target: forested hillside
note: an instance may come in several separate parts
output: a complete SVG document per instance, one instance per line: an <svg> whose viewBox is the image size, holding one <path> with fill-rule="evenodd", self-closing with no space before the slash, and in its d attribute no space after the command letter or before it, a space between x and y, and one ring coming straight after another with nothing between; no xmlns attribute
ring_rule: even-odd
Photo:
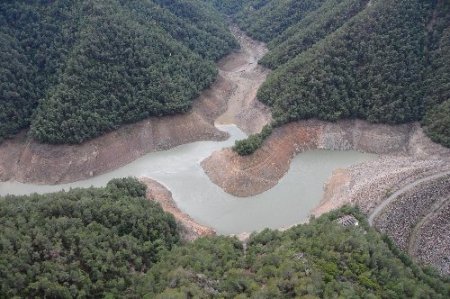
<svg viewBox="0 0 450 299"><path fill-rule="evenodd" d="M346 0L342 1L332 0L317 1L301 0L289 0L285 1L265 0L234 1L229 0L226 6L215 4L218 9L230 14L243 30L253 37L268 42L270 52L259 62L274 70L258 92L258 98L271 107L276 125L301 119L316 118L329 121L348 118L366 119L370 122L396 124L423 120L425 131L432 139L450 147L449 96L450 92L449 63L449 2L441 0L430 1L410 0Z"/></svg>
<svg viewBox="0 0 450 299"><path fill-rule="evenodd" d="M215 79L216 71L213 61L218 59L237 46L222 17L207 4L198 0L151 1L147 0L68 1L59 0L50 2L34 1L1 1L0 9L0 139L7 137L31 125L31 134L40 141L54 143L78 143L116 128L122 124L136 121L147 117L186 112L197 95Z"/></svg>
<svg viewBox="0 0 450 299"><path fill-rule="evenodd" d="M440 277L432 270L419 267L392 245L390 240L382 237L368 226L362 215L354 209L344 208L283 232L267 230L252 235L245 248L238 239L227 237L207 237L188 244L179 243L179 234L173 217L163 212L159 206L144 199L145 187L133 179L112 180L105 189L80 189L41 196L8 196L0 199L0 297L36 297L59 298L89 297L156 298L247 298L331 298L337 295L346 298L446 298L450 295L450 283L447 278ZM342 227L335 219L350 213L359 218L360 226Z"/></svg>
<svg viewBox="0 0 450 299"><path fill-rule="evenodd" d="M450 1L440 1L434 12L429 27L431 31L428 42L430 46L428 57L429 61L427 61L428 65L426 79L427 92L426 97L427 112L423 121L426 133L435 141L450 147Z"/></svg>
<svg viewBox="0 0 450 299"><path fill-rule="evenodd" d="M163 212L159 205L149 201L145 197L146 187L133 179L118 179L109 182L107 187L102 189L78 189L46 195L18 196L8 196L0 199L0 298L54 298L103 297L109 294L116 296L127 293L128 289L134 285L133 274L145 272L158 261L160 252L169 249L180 240L174 217Z"/></svg>

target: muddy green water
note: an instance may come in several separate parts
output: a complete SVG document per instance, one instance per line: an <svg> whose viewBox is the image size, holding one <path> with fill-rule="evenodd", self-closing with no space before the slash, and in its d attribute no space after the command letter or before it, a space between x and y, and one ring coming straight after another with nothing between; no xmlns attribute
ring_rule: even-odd
<svg viewBox="0 0 450 299"><path fill-rule="evenodd" d="M16 182L6 182L0 183L0 195L13 194L20 195L34 193L46 193L78 187L104 186L110 179L129 176L146 176L156 180L172 191L173 197L179 208L200 223L212 227L220 234L233 234L260 230L267 227L272 228L280 228L302 222L308 218L310 212L319 202L323 194L323 185L330 176L333 170L375 158L375 155L349 151L331 151L317 150L301 153L293 160L290 169L277 186L262 194L246 198L237 198L228 194L211 182L200 166L200 162L216 150L231 146L235 140L244 138L245 134L234 125L218 127L222 130L229 132L231 137L223 142L199 142L183 145L167 151L150 153L135 161L123 167L103 175L70 184L56 185L42 185L24 184Z"/></svg>

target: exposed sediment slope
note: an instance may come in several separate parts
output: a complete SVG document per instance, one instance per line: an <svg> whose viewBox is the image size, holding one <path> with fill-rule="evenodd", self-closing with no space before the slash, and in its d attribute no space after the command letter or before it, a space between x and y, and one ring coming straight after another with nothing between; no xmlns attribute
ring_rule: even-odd
<svg viewBox="0 0 450 299"><path fill-rule="evenodd" d="M291 161L295 155L306 150L317 149L340 150L355 150L379 154L385 156L396 156L408 159L408 163L415 161L435 161L432 167L442 164L442 167L449 166L450 150L431 142L423 133L418 124L412 124L392 126L387 125L373 124L364 121L356 120L340 121L336 123L330 123L314 120L308 120L288 124L274 130L273 134L265 141L263 147L250 156L239 156L229 149L216 152L201 163L211 180L227 192L237 196L248 196L261 193L276 185L279 179L287 172ZM395 169L383 168L380 173L396 171Z"/></svg>
<svg viewBox="0 0 450 299"><path fill-rule="evenodd" d="M151 179L147 178L140 178L140 181L147 186L147 199L155 201L161 204L161 206L165 212L171 213L182 227L182 236L184 240L188 241L192 241L200 237L205 236L215 235L216 234L214 230L210 228L197 223L188 215L182 212L177 206L175 202L172 197L172 193L165 187L159 183Z"/></svg>
<svg viewBox="0 0 450 299"><path fill-rule="evenodd" d="M194 104L192 110L187 114L148 119L135 124L125 126L115 131L79 145L51 145L38 143L22 134L14 139L3 142L0 146L0 180L4 181L12 179L22 182L27 182L45 184L52 184L70 182L101 174L124 165L149 152L167 149L182 144L202 140L218 140L226 138L226 134L214 128L214 121L226 108L226 99L232 91L232 84L224 78L220 76L210 89L206 90Z"/></svg>
<svg viewBox="0 0 450 299"><path fill-rule="evenodd" d="M413 156L383 156L378 159L355 165L343 170L335 171L325 186L325 190L323 198L320 205L314 209L313 214L318 215L339 207L347 203L357 204L364 213L369 215L389 197L409 184L413 184L419 180L438 174L450 171L450 163L444 159L438 159L434 158L426 159L417 159Z"/></svg>
<svg viewBox="0 0 450 299"><path fill-rule="evenodd" d="M400 194L382 210L380 214L375 217L374 222L375 227L392 238L399 248L410 253L413 256L424 262L433 264L441 273L446 275L450 274L450 262L448 259L448 252L450 252L450 238L448 234L449 221L444 217L448 211L447 207L450 202L450 171L441 176L433 176L428 180L422 180L417 184L413 184L412 188L402 189Z"/></svg>
<svg viewBox="0 0 450 299"><path fill-rule="evenodd" d="M409 253L415 257L421 262L425 264L430 264L434 266L439 270L441 274L450 275L450 261L448 256L450 249L450 236L449 232L450 226L450 196L438 210L427 217L420 227L415 238L414 242L411 246Z"/></svg>
<svg viewBox="0 0 450 299"><path fill-rule="evenodd" d="M264 81L269 73L269 70L259 65L258 62L268 51L265 44L251 39L236 27L231 27L230 30L238 41L241 47L239 51L228 56L219 62L220 74L234 84L234 90L227 102L227 110L215 120L217 124L235 124L246 133L249 134L260 132L263 126L271 121L271 116L270 109L256 99L257 91Z"/></svg>
<svg viewBox="0 0 450 299"><path fill-rule="evenodd" d="M23 133L14 138L0 144L0 181L13 180L26 183L51 184L72 182L107 172L127 164L149 152L167 149L182 144L203 140L223 140L227 134L218 130L213 126L217 118L219 124L235 123L247 133L258 132L270 119L270 114L267 108L256 100L256 91L265 79L268 71L256 63L267 51L264 44L251 40L236 28L231 28L232 32L241 45L241 49L218 61L219 75L215 83L194 102L192 110L187 114L147 119L137 123L124 126L117 130L79 145L49 145L39 143L29 138Z"/></svg>

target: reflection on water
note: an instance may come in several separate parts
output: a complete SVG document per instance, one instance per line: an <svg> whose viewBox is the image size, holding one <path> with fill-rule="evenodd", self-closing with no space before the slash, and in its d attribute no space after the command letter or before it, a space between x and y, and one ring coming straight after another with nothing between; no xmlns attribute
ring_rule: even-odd
<svg viewBox="0 0 450 299"><path fill-rule="evenodd" d="M105 174L85 180L69 184L55 185L41 185L23 184L16 182L8 182L0 183L0 195L15 194L46 193L78 187L105 186L108 181L114 178L130 176L146 176L156 180L172 191L173 197L180 209L188 214L200 223L214 228L219 233L228 234L253 231L262 229L266 227L279 228L301 222L307 218L309 213L320 200L323 193L323 185L334 169L345 167L374 158L374 155L350 151L331 151L315 150L299 154L292 162L290 170L277 186L262 194L246 198L237 198L224 192L217 186L211 182L200 166L200 162L216 150L231 146L235 140L245 138L245 134L233 125L219 126L219 128L230 133L231 138L222 142L205 141L183 145L167 151L150 153L123 167Z"/></svg>

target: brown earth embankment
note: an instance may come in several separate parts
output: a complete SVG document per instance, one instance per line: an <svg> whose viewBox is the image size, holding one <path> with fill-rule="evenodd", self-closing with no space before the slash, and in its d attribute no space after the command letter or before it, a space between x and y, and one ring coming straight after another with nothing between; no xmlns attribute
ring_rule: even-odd
<svg viewBox="0 0 450 299"><path fill-rule="evenodd" d="M288 124L274 130L273 134L265 141L263 146L252 155L248 156L240 156L229 149L218 151L202 162L202 166L212 181L227 192L236 196L249 196L261 193L275 186L289 168L291 160L300 152L313 149L342 150L354 150L371 153L379 154L383 156L409 157L411 161L433 160L444 168L450 161L450 150L434 143L425 136L418 124L410 124L393 126L374 124L359 120L350 120L331 123L315 120L308 120ZM381 171L396 171L386 168Z"/></svg>
<svg viewBox="0 0 450 299"><path fill-rule="evenodd" d="M14 180L26 183L49 184L67 183L102 174L125 165L150 152L168 149L179 145L202 140L223 140L228 136L214 126L216 120L221 124L235 123L247 133L258 132L270 119L270 111L256 100L256 91L268 74L267 70L257 65L257 61L268 51L264 44L250 39L237 28L230 28L242 47L218 62L219 75L216 81L209 89L205 90L193 104L192 110L186 114L147 119L137 123L124 126L114 131L79 145L53 145L41 144L27 137L25 132L0 144L0 181Z"/></svg>
<svg viewBox="0 0 450 299"><path fill-rule="evenodd" d="M196 222L188 215L182 212L177 206L175 202L172 197L172 193L165 187L159 183L151 179L147 178L140 178L140 181L147 186L147 199L158 202L161 206L165 212L172 214L178 222L181 229L182 238L187 241L192 241L200 237L205 236L209 236L217 234L213 229L202 225Z"/></svg>
<svg viewBox="0 0 450 299"><path fill-rule="evenodd" d="M227 134L216 129L213 121L226 110L226 101L233 89L232 83L219 75L216 82L194 102L192 110L186 114L147 119L137 123L124 126L114 131L79 145L54 145L42 144L26 137L24 133L14 139L3 142L0 146L0 180L4 181L13 179L22 182L45 184L53 184L71 182L101 174L117 168L131 162L149 152L163 150L183 144L201 140L222 140L226 138Z"/></svg>

